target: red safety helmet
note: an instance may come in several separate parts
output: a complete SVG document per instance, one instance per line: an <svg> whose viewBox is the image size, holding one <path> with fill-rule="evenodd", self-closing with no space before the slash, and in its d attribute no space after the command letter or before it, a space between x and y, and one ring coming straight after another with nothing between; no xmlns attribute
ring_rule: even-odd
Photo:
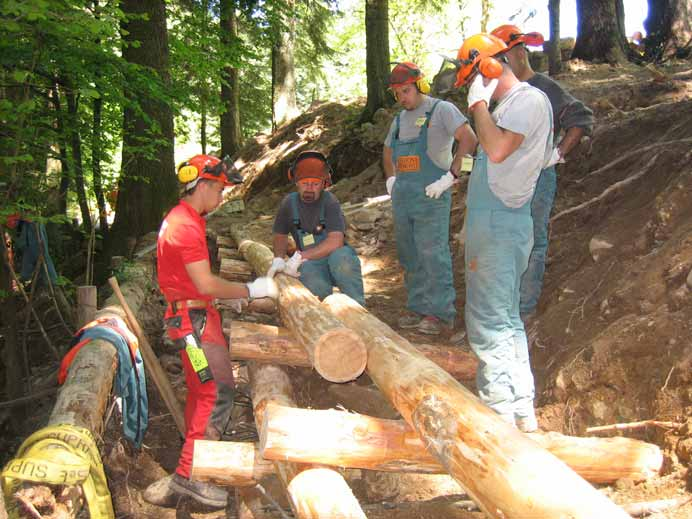
<svg viewBox="0 0 692 519"><path fill-rule="evenodd" d="M457 88L465 84L471 75L476 71L480 72L483 76L491 79L500 77L502 73L502 63L494 57L507 51L508 49L504 42L496 36L484 33L479 33L465 40L459 50L457 56L457 60L459 67L457 74L457 79L454 86Z"/></svg>
<svg viewBox="0 0 692 519"><path fill-rule="evenodd" d="M185 184L187 189L194 187L199 179L206 179L221 182L226 186L231 186L237 183L229 180L228 175L227 166L225 162L214 156L199 154L178 165L177 172L178 179L181 183Z"/></svg>
<svg viewBox="0 0 692 519"><path fill-rule="evenodd" d="M507 45L509 50L519 44L523 43L530 46L542 46L544 43L544 36L538 32L523 33L516 25L506 24L495 28L491 33L491 35L498 37Z"/></svg>

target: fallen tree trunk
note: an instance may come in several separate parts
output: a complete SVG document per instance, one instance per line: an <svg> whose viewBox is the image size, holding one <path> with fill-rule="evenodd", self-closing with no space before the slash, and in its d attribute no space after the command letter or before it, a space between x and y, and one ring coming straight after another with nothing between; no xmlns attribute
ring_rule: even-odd
<svg viewBox="0 0 692 519"><path fill-rule="evenodd" d="M495 518L520 517L543 518L566 517L581 519L597 517L624 518L629 516L554 456L507 423L443 370L420 354L403 338L351 299L337 293L325 299L323 305L353 330L357 330L368 347L368 374L434 455L488 516Z"/></svg>
<svg viewBox="0 0 692 519"><path fill-rule="evenodd" d="M220 263L219 274L222 278L233 281L246 282L252 280L253 276L253 271L251 266L245 261L223 258Z"/></svg>
<svg viewBox="0 0 692 519"><path fill-rule="evenodd" d="M364 415L334 410L298 409L271 404L266 407L260 437L260 455L267 460L277 459L307 463L319 463L334 466L396 472L445 473L445 469L427 450L417 434L404 421L380 419ZM535 433L527 436L560 459L581 476L594 483L610 483L623 478L639 481L648 479L658 474L662 466L663 456L659 446L626 438L583 438L567 436L552 432L547 434Z"/></svg>
<svg viewBox="0 0 692 519"><path fill-rule="evenodd" d="M299 280L280 273L275 278L280 291L278 302L281 319L308 354L312 365L322 377L332 382L346 382L356 378L364 371L367 360L367 348L357 333L347 327L327 311L319 305L319 301ZM273 259L273 254L269 248L262 244L246 239L238 226L234 226L231 231L240 251L256 272L266 273Z"/></svg>
<svg viewBox="0 0 692 519"><path fill-rule="evenodd" d="M347 519L365 519L365 516L357 500L341 475L330 469L322 469L286 461L274 461L274 467L278 476L285 488L295 516L302 519L330 518L337 517ZM262 428L262 419L265 407L271 403L291 407L295 406L292 388L287 375L278 367L271 365L263 365L250 362L248 367L254 414L258 431ZM328 486L326 490L321 481Z"/></svg>
<svg viewBox="0 0 692 519"><path fill-rule="evenodd" d="M297 342L290 331L286 328L239 321L233 321L224 331L230 335L231 341L231 354L234 359L241 360L254 360L263 362L305 367L312 367L308 353ZM478 361L474 354L464 352L461 348L424 344L413 344L415 348L458 380L469 382L474 381Z"/></svg>
<svg viewBox="0 0 692 519"><path fill-rule="evenodd" d="M253 486L266 476L275 473L273 462L265 459L259 454L258 444L247 442L212 441L206 440L195 440L191 476L193 480L209 481L219 485L238 487L244 487Z"/></svg>

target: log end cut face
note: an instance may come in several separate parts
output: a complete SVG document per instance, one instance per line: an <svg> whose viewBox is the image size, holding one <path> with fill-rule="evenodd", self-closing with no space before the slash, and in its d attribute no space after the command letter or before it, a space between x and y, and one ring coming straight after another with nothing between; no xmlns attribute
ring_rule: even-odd
<svg viewBox="0 0 692 519"><path fill-rule="evenodd" d="M342 383L354 380L363 373L367 363L367 349L361 337L355 332L346 328L337 328L329 331L322 335L315 346L314 355L314 367L321 376L330 382Z"/></svg>

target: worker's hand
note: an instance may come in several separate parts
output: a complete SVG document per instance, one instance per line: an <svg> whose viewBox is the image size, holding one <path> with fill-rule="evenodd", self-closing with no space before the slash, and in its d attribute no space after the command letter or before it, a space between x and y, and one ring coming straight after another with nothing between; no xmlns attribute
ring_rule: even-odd
<svg viewBox="0 0 692 519"><path fill-rule="evenodd" d="M448 172L436 181L426 186L425 191L426 195L431 198L437 199L458 180L456 178L451 172Z"/></svg>
<svg viewBox="0 0 692 519"><path fill-rule="evenodd" d="M478 73L470 86L467 99L468 109L471 110L477 104L484 101L489 108L491 98L498 84L498 79L491 79L487 85L484 84L484 78L482 74Z"/></svg>
<svg viewBox="0 0 692 519"><path fill-rule="evenodd" d="M274 298L278 298L278 288L275 281L271 278L267 277L259 277L251 282L246 284L251 299L255 299L269 297Z"/></svg>
<svg viewBox="0 0 692 519"><path fill-rule="evenodd" d="M300 277L299 268L301 264L305 261L300 253L300 251L296 251L286 263L286 266L283 272L288 275L296 278Z"/></svg>
<svg viewBox="0 0 692 519"><path fill-rule="evenodd" d="M564 158L561 155L559 148L555 147L552 151L551 155L548 160L543 167L544 169L553 166L557 164L566 162Z"/></svg>
<svg viewBox="0 0 692 519"><path fill-rule="evenodd" d="M386 179L386 188L388 195L392 195L393 186L394 186L396 180L396 176L392 175Z"/></svg>
<svg viewBox="0 0 692 519"><path fill-rule="evenodd" d="M272 262L271 266L267 273L267 277L272 278L278 272L283 272L286 267L286 262L283 258L275 257Z"/></svg>

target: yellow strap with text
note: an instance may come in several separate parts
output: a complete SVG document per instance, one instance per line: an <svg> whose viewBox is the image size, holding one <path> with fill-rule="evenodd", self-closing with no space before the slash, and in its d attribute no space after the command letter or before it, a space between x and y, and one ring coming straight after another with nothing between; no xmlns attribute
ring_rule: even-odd
<svg viewBox="0 0 692 519"><path fill-rule="evenodd" d="M16 502L11 495L18 490L24 482L29 482L72 486L81 485L87 502L91 519L114 519L114 512L105 474L98 449L90 430L72 425L62 424L43 428L36 432L24 441L16 455L4 468L1 475L6 508L10 519L19 518L19 512Z"/></svg>

